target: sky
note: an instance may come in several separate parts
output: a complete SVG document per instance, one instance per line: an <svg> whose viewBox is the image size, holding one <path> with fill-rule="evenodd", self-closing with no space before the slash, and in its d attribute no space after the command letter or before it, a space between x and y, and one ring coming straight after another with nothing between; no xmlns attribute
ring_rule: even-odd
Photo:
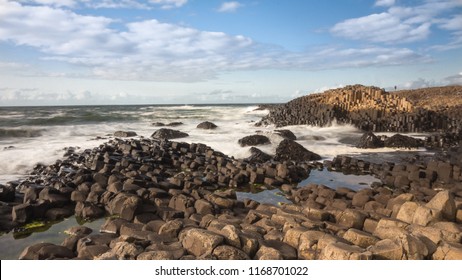
<svg viewBox="0 0 462 280"><path fill-rule="evenodd" d="M0 0L0 106L44 105L151 104L260 103L285 102L302 95L351 84L372 85L387 89L403 89L456 84L462 84L462 0L333 0L329 1L271 0L227 1L211 0Z"/></svg>

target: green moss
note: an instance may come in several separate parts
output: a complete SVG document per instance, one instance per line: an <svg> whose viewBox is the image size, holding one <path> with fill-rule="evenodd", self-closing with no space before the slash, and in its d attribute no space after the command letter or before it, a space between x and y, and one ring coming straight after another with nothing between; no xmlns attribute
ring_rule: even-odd
<svg viewBox="0 0 462 280"><path fill-rule="evenodd" d="M13 235L14 239L22 239L27 237L36 232L45 232L55 223L60 221L53 222L35 221L32 222L20 227L13 230Z"/></svg>

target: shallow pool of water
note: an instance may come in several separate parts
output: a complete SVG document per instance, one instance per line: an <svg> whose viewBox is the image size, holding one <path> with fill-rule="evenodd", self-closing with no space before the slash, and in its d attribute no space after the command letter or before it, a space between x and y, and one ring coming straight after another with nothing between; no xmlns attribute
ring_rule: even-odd
<svg viewBox="0 0 462 280"><path fill-rule="evenodd" d="M369 188L373 182L380 182L380 180L370 175L361 175L345 174L341 172L332 171L328 171L326 168L322 170L311 170L309 177L298 184L299 188L300 187L310 184L310 183L321 184L334 189L341 187L345 187L357 191L365 188Z"/></svg>
<svg viewBox="0 0 462 280"><path fill-rule="evenodd" d="M12 232L6 233L0 236L0 260L13 260L18 259L19 256L24 249L29 246L37 243L46 242L57 244L61 244L64 239L68 236L64 231L74 226L80 225L74 216L73 216L60 222L49 225L41 229L37 229L36 231L31 231L29 235L23 233L14 233ZM87 222L83 225L90 228L95 232L98 232L105 219L103 218L91 222Z"/></svg>

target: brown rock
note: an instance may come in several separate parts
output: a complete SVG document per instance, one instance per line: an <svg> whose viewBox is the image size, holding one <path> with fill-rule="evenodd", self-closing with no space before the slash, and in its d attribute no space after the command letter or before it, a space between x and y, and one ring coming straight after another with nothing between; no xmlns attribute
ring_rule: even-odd
<svg viewBox="0 0 462 280"><path fill-rule="evenodd" d="M111 251L116 256L118 260L135 260L137 256L143 252L143 248L132 243L126 242L117 242Z"/></svg>
<svg viewBox="0 0 462 280"><path fill-rule="evenodd" d="M342 212L337 216L337 220L340 225L350 228L362 229L364 224L364 222L367 216L363 213L359 211L352 209L348 209Z"/></svg>
<svg viewBox="0 0 462 280"><path fill-rule="evenodd" d="M363 248L366 248L372 245L373 245L379 241L379 239L375 237L368 233L355 229L349 229L343 236L344 239L352 243L353 244Z"/></svg>
<svg viewBox="0 0 462 280"><path fill-rule="evenodd" d="M443 242L437 249L435 253L433 254L432 258L435 260L462 260L462 244Z"/></svg>
<svg viewBox="0 0 462 280"><path fill-rule="evenodd" d="M332 243L326 246L321 252L319 258L322 260L367 260L372 258L372 254L357 246L345 244L346 243L336 242L337 243Z"/></svg>
<svg viewBox="0 0 462 280"><path fill-rule="evenodd" d="M403 203L400 208L397 214L396 218L409 224L413 223L414 213L415 215L416 210L419 206L419 204L415 202L410 201L406 201L408 202Z"/></svg>
<svg viewBox="0 0 462 280"><path fill-rule="evenodd" d="M139 254L136 259L139 260L174 260L177 258L174 258L173 253L169 251L147 251L149 252L144 252Z"/></svg>
<svg viewBox="0 0 462 280"><path fill-rule="evenodd" d="M189 228L184 230L180 233L179 238L181 242L186 251L197 257L206 254L211 254L216 247L224 242L224 237L213 232L201 229L193 228Z"/></svg>
<svg viewBox="0 0 462 280"><path fill-rule="evenodd" d="M403 249L401 245L397 242L390 239L385 239L378 242L374 245L367 249L372 253L373 259L398 260L401 260L403 257Z"/></svg>
<svg viewBox="0 0 462 280"><path fill-rule="evenodd" d="M432 222L438 221L442 219L442 214L439 210L431 208L424 206L419 206L415 211L412 223L423 226L426 226Z"/></svg>
<svg viewBox="0 0 462 280"><path fill-rule="evenodd" d="M432 208L441 211L443 217L446 219L450 221L454 221L455 220L456 212L456 208L454 198L452 194L447 190L445 191L441 191L434 196L426 205L428 208Z"/></svg>
<svg viewBox="0 0 462 280"><path fill-rule="evenodd" d="M248 255L243 251L234 247L226 245L220 245L215 248L212 253L218 260L246 260L250 259Z"/></svg>

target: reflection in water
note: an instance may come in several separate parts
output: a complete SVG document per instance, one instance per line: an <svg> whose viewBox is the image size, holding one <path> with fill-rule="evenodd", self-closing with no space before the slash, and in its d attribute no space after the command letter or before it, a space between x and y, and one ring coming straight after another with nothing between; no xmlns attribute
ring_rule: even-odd
<svg viewBox="0 0 462 280"><path fill-rule="evenodd" d="M309 177L298 184L299 188L305 186L311 183L318 184L322 184L328 187L335 189L341 187L345 187L357 191L365 188L369 188L373 182L380 182L380 180L370 175L361 175L345 174L341 172L332 172L325 169L321 170L311 170Z"/></svg>
<svg viewBox="0 0 462 280"><path fill-rule="evenodd" d="M7 233L0 236L0 260L10 260L17 259L22 251L27 247L34 244L42 242L48 242L56 244L61 244L64 239L68 236L63 232L71 227L82 224L82 220L78 220L73 216L62 221L51 223L37 223L29 224L28 226L14 232ZM105 222L104 218L85 223L84 226L91 228L95 232L99 232L100 226Z"/></svg>

